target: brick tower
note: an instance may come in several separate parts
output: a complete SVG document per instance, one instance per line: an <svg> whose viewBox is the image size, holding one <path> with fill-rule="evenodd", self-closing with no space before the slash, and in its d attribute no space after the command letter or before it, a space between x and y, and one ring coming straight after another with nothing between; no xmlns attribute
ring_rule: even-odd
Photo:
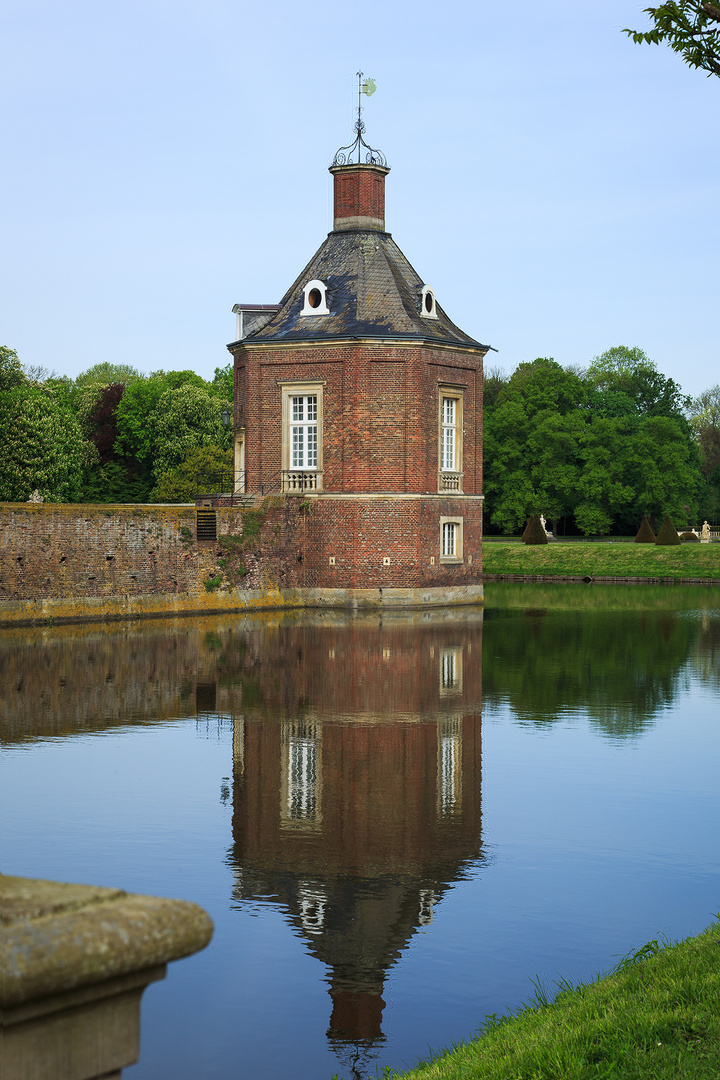
<svg viewBox="0 0 720 1080"><path fill-rule="evenodd" d="M416 273L385 228L385 178L389 171L383 155L364 144L362 121L358 118L356 143L338 152L330 169L334 179L334 228L277 305L236 305L239 340L227 346L235 359L235 484L247 493L277 491L302 501L306 515L297 579L299 587L320 602L344 605L421 606L482 602L482 399L483 357L489 349L457 328L437 301L432 287Z"/></svg>

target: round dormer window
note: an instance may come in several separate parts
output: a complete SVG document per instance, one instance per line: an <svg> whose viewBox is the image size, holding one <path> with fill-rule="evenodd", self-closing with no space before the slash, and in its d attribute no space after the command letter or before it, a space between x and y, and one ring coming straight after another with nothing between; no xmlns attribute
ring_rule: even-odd
<svg viewBox="0 0 720 1080"><path fill-rule="evenodd" d="M329 315L330 313L327 302L327 287L325 283L317 279L313 279L304 286L303 291L303 306L300 313L301 316L308 316Z"/></svg>
<svg viewBox="0 0 720 1080"><path fill-rule="evenodd" d="M421 293L421 315L426 318L437 318L436 304L434 291L429 285L423 285Z"/></svg>

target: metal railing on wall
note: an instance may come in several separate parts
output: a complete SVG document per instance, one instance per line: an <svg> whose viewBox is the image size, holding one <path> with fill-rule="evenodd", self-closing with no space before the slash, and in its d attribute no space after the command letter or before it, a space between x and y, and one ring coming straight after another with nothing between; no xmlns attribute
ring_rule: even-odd
<svg viewBox="0 0 720 1080"><path fill-rule="evenodd" d="M296 494L320 490L322 486L322 471L279 470L258 482L248 483L247 472L208 474L201 474L196 477L196 502L205 500L214 504L220 502L224 505L232 506L252 503L256 498L275 493Z"/></svg>

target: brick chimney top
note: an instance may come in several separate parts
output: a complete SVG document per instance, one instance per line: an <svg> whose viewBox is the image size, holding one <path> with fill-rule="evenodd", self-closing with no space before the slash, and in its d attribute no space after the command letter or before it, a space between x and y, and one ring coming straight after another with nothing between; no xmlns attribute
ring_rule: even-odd
<svg viewBox="0 0 720 1080"><path fill-rule="evenodd" d="M356 229L367 229L385 232L385 177L389 171L388 166L376 164L334 164L329 170L334 176L334 232Z"/></svg>

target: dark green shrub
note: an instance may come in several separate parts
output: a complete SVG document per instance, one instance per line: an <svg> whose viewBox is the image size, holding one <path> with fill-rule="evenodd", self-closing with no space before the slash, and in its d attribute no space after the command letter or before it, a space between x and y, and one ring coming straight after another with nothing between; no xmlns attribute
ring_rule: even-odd
<svg viewBox="0 0 720 1080"><path fill-rule="evenodd" d="M679 545L681 541L669 514L666 514L664 518L656 539L656 545L663 546Z"/></svg>
<svg viewBox="0 0 720 1080"><path fill-rule="evenodd" d="M528 545L548 544L548 540L546 532L540 520L540 516L536 514L530 518L522 536L523 542Z"/></svg>
<svg viewBox="0 0 720 1080"><path fill-rule="evenodd" d="M694 532L690 531L685 531L680 534L680 539L681 543L700 543L700 538Z"/></svg>
<svg viewBox="0 0 720 1080"><path fill-rule="evenodd" d="M650 543L654 544L656 542L656 538L646 514L644 514L641 524L635 539L635 543Z"/></svg>

